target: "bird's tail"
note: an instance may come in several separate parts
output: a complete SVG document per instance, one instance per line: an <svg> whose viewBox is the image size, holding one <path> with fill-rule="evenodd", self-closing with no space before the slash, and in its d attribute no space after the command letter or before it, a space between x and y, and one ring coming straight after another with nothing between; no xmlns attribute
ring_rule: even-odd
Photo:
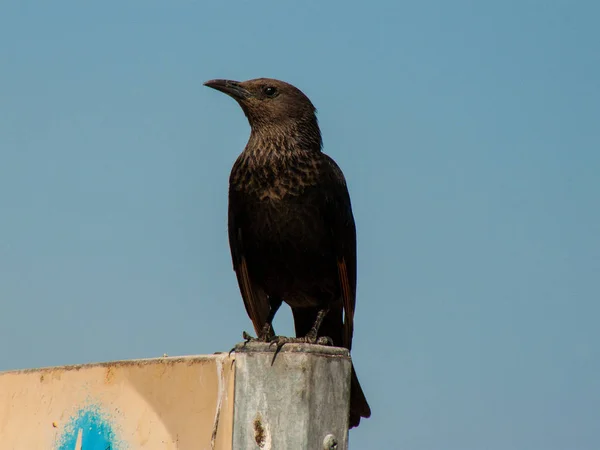
<svg viewBox="0 0 600 450"><path fill-rule="evenodd" d="M371 411L356 374L353 366L352 365L351 380L350 406L349 429L358 426L362 417L369 418L371 414Z"/></svg>

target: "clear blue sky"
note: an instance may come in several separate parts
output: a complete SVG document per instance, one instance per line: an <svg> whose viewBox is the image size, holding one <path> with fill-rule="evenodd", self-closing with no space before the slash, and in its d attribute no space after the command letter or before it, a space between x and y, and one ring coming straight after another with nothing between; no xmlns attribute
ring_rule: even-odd
<svg viewBox="0 0 600 450"><path fill-rule="evenodd" d="M359 282L353 359L374 414L350 434L353 449L470 450L567 450L600 448L600 3L591 1L322 1L146 2L7 2L0 7L0 370L106 360L227 351L250 327L232 270L226 232L227 183L231 165L246 142L250 127L235 101L201 85L206 79L275 77L298 85L317 105L326 151L337 160L348 178L358 230ZM291 313L283 307L275 324L280 332L291 333Z"/></svg>

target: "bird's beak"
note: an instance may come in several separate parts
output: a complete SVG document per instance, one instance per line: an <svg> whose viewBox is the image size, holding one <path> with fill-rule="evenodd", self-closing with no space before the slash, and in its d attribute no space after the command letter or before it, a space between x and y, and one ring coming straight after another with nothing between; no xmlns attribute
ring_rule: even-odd
<svg viewBox="0 0 600 450"><path fill-rule="evenodd" d="M205 82L204 85L212 88L222 92L232 97L237 100L242 100L247 98L251 96L251 93L242 87L239 82L231 80L216 79Z"/></svg>

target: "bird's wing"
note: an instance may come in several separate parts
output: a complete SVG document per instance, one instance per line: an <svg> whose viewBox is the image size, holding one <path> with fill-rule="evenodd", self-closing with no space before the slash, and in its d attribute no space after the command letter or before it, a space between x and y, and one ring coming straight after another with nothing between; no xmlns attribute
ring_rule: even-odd
<svg viewBox="0 0 600 450"><path fill-rule="evenodd" d="M228 227L230 246L234 270L238 279L238 283L247 313L253 324L255 331L258 335L262 329L267 319L270 309L269 301L264 291L258 287L253 282L248 270L247 263L244 251L244 234L243 230L246 229L247 219L247 204L241 198L241 194L230 189L229 198Z"/></svg>
<svg viewBox="0 0 600 450"><path fill-rule="evenodd" d="M326 178L329 185L324 214L331 225L330 231L336 257L344 311L343 343L346 348L351 349L353 330L353 323L356 299L356 275L357 271L356 254L356 232L350 198L344 176L341 170L331 158L324 154Z"/></svg>

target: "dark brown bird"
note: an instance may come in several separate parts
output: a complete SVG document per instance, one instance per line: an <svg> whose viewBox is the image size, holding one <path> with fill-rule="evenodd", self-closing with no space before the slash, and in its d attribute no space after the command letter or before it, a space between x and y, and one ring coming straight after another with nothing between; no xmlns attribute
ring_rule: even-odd
<svg viewBox="0 0 600 450"><path fill-rule="evenodd" d="M276 341L280 346L287 342L328 343L351 350L356 290L356 234L350 199L343 173L334 161L322 151L322 141L315 108L309 99L296 87L278 80L262 78L241 82L226 80L210 80L205 85L228 94L238 102L252 127L248 143L236 161L230 174L228 228L233 264L245 306L260 341ZM350 428L358 425L361 417L370 417L371 412L353 367L351 385ZM274 337L272 320L284 300L292 309L297 338Z"/></svg>

